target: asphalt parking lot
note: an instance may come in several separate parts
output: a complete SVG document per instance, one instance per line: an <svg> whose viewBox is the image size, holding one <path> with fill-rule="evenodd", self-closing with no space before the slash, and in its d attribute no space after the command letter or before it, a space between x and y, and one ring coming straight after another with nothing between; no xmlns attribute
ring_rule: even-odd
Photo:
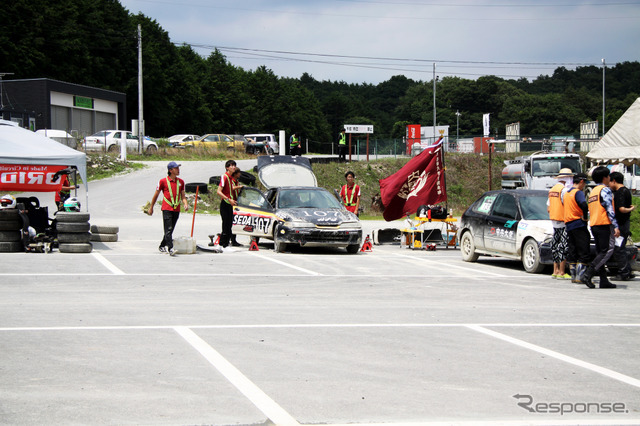
<svg viewBox="0 0 640 426"><path fill-rule="evenodd" d="M520 262L484 257L474 264L462 262L459 250L410 250L391 245L375 246L372 252L349 255L342 251L313 249L279 254L267 243L254 252L245 247L234 253L167 256L156 251L162 228L160 215L144 216L139 209L153 192L153 185L140 186L141 175L156 180L157 170L145 170L138 175L92 184L91 223L120 226L118 243L96 243L91 254L0 253L3 269L0 290L0 424L41 424L323 424L640 424L640 280L620 282L617 290L594 289L523 272ZM218 216L197 216L194 235L202 245L220 225ZM193 223L188 215L181 216L175 235L189 235ZM365 234L386 224L365 221ZM193 182L207 178L183 166ZM117 191L132 187L126 195Z"/></svg>

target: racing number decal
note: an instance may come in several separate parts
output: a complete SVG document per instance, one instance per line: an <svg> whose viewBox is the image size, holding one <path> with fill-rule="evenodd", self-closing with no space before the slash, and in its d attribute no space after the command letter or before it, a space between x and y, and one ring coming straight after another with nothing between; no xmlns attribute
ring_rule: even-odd
<svg viewBox="0 0 640 426"><path fill-rule="evenodd" d="M253 232L256 230L261 233L267 234L271 228L272 218L247 215L234 214L233 221L233 225L237 225L244 226L244 230L248 232Z"/></svg>

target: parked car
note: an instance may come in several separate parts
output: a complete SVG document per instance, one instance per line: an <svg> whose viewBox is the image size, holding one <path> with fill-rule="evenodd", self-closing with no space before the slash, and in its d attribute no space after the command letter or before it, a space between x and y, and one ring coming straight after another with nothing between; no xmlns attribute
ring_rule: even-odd
<svg viewBox="0 0 640 426"><path fill-rule="evenodd" d="M45 136L71 148L76 149L77 145L77 141L76 138L64 130L46 129L39 129L35 133Z"/></svg>
<svg viewBox="0 0 640 426"><path fill-rule="evenodd" d="M274 134L248 134L244 135L250 145L249 149L255 153L264 152L269 155L277 155L279 152L279 145Z"/></svg>
<svg viewBox="0 0 640 426"><path fill-rule="evenodd" d="M138 136L129 131L115 130L103 130L105 131L100 131L84 138L84 147L86 151L95 151L118 152L120 151L120 145L122 138L126 138L126 146L128 150L138 150ZM143 151L150 153L155 153L158 149L158 145L146 136L143 140Z"/></svg>
<svg viewBox="0 0 640 426"><path fill-rule="evenodd" d="M177 134L179 135L174 135L168 138L170 147L175 147L184 148L188 143L199 139L200 137L199 135L191 134ZM186 145L179 145L183 143Z"/></svg>
<svg viewBox="0 0 640 426"><path fill-rule="evenodd" d="M234 139L228 135L224 134L207 134L194 141L180 143L177 147L184 147L188 146L201 147L218 148L237 151L241 151L245 148L241 141L234 141Z"/></svg>
<svg viewBox="0 0 640 426"><path fill-rule="evenodd" d="M552 264L551 245L553 230L547 209L548 192L541 190L499 190L486 192L463 213L458 233L463 261L475 262L481 254L492 255L521 260L525 270L530 273L541 273L546 264Z"/></svg>
<svg viewBox="0 0 640 426"><path fill-rule="evenodd" d="M273 240L276 252L284 252L289 245L309 247L322 246L346 248L348 253L358 253L362 238L362 226L357 216L347 210L334 194L323 188L319 188L308 159L302 157L276 156L260 156L258 160L258 176L267 189L264 193L257 189L245 186L240 192L238 199L238 205L234 207L233 226L233 233L252 237L258 240L262 238ZM293 181L297 186L290 186Z"/></svg>

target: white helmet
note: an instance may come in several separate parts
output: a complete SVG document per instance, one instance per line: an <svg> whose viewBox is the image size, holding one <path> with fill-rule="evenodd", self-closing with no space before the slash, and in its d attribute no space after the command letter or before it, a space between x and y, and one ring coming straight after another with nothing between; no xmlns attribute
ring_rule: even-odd
<svg viewBox="0 0 640 426"><path fill-rule="evenodd" d="M11 209L16 208L16 200L12 195L8 194L6 194L0 198L0 209Z"/></svg>
<svg viewBox="0 0 640 426"><path fill-rule="evenodd" d="M81 208L81 205L79 200L75 197L71 197L66 200L65 200L63 205L64 211L69 212L80 212Z"/></svg>

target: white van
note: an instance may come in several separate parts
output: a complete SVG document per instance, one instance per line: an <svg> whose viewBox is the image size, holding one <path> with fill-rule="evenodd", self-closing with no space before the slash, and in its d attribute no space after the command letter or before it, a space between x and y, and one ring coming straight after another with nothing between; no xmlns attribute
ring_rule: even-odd
<svg viewBox="0 0 640 426"><path fill-rule="evenodd" d="M76 149L77 145L77 139L67 132L63 130L47 129L39 129L35 133L45 136L71 148Z"/></svg>
<svg viewBox="0 0 640 426"><path fill-rule="evenodd" d="M251 148L245 150L249 153L249 149L256 153L264 150L264 152L270 155L277 155L279 152L279 145L276 138L275 134L247 134L243 136L247 139L248 143Z"/></svg>

